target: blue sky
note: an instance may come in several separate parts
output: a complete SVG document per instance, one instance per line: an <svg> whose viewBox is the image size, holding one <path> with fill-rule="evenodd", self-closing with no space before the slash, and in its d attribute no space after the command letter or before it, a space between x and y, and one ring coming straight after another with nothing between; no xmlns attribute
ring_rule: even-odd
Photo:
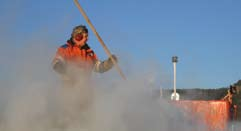
<svg viewBox="0 0 241 131"><path fill-rule="evenodd" d="M132 60L140 63L148 62L148 60L155 61L169 77L172 76L172 68L171 57L175 55L179 56L179 61L177 65L177 87L182 88L190 88L194 87L201 88L215 88L227 86L241 79L241 23L241 0L143 0L107 0L95 1L79 0L93 24L111 51L111 53L131 56ZM49 48L54 51L68 39L72 29L75 25L82 24L87 25L85 21L72 0L64 0L60 1L54 0L0 0L0 16L1 26L0 24L1 45L7 41L11 43L7 49L11 49L16 51L24 47L27 40L38 37L51 41ZM90 30L90 38L89 43L98 55L100 59L105 59L106 55L94 34ZM7 52L1 58L6 60ZM7 66L1 66L3 72ZM12 39L13 35L15 39Z"/></svg>

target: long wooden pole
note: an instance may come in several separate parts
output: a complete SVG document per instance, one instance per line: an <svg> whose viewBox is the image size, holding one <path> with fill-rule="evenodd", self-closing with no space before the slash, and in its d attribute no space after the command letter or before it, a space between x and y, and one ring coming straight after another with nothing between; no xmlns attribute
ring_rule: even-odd
<svg viewBox="0 0 241 131"><path fill-rule="evenodd" d="M103 47L108 56L110 57L115 66L117 70L121 76L122 78L126 80L126 78L124 74L122 72L116 61L114 60L111 53L108 49L104 42L96 30L86 14L82 7L81 7L79 2L77 1L79 0L74 0L75 3L81 13L84 17L87 22L94 33L99 41Z"/></svg>

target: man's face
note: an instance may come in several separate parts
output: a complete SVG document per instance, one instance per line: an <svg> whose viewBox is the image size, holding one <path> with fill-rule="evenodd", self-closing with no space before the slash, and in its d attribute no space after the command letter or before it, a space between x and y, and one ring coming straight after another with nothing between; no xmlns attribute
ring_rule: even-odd
<svg viewBox="0 0 241 131"><path fill-rule="evenodd" d="M73 40L74 42L77 46L81 46L85 45L88 40L88 33L82 33L83 38L79 41L78 41L75 39Z"/></svg>

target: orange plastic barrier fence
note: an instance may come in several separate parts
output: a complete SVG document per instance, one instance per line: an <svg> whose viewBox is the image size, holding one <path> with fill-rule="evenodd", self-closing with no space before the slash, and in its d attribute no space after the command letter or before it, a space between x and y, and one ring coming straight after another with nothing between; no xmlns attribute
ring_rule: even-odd
<svg viewBox="0 0 241 131"><path fill-rule="evenodd" d="M188 115L188 117L194 117L207 126L208 130L213 131L227 131L228 127L229 115L229 108L230 106L228 102L224 101L198 101L185 100L181 101L174 101L174 102L176 106L181 108L185 110L183 111L186 111L192 115Z"/></svg>

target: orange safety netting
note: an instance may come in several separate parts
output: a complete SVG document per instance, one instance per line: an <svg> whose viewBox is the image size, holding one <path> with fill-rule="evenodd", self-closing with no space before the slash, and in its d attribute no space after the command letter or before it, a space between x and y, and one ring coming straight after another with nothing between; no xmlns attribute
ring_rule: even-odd
<svg viewBox="0 0 241 131"><path fill-rule="evenodd" d="M223 131L227 130L228 126L229 114L229 103L225 101L198 101L200 100L194 101L188 100L185 100L181 101L174 101L174 102L176 106L181 108L188 112L189 115L189 113L192 114L187 116L190 117L194 117L207 126L208 130L212 131L214 130Z"/></svg>

